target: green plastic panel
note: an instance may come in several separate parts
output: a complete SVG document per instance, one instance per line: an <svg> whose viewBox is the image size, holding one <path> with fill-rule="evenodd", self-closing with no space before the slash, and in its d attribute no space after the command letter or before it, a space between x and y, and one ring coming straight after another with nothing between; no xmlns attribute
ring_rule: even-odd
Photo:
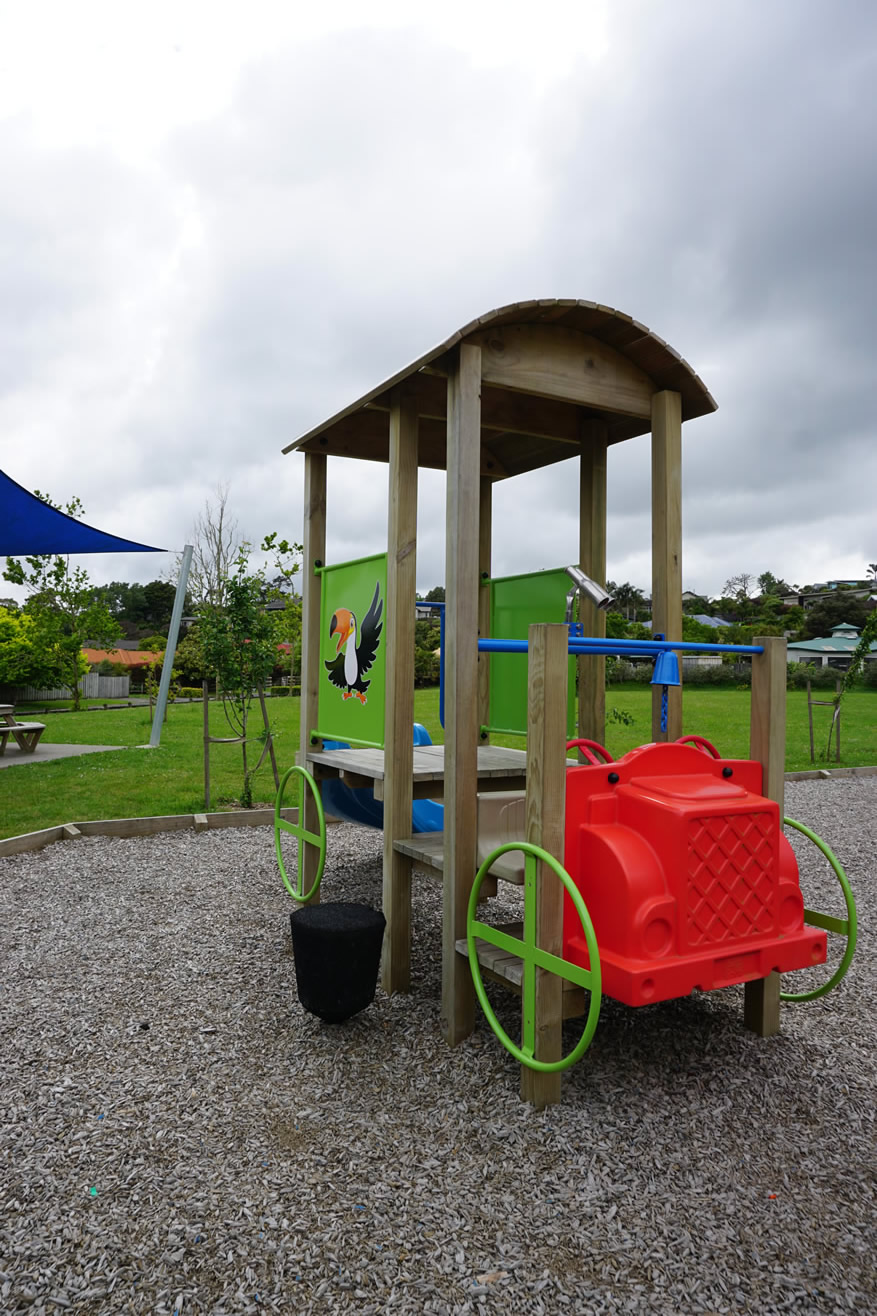
<svg viewBox="0 0 877 1316"><path fill-rule="evenodd" d="M571 583L563 568L516 576L492 579L485 585L490 591L490 637L505 639L528 639L529 625L536 623L561 623L565 621L566 597ZM491 653L490 658L490 679L489 731L526 735L528 668L526 655ZM567 737L574 735L576 719L575 684L575 659L570 658L568 672ZM480 660L485 661L489 656L483 653Z"/></svg>
<svg viewBox="0 0 877 1316"><path fill-rule="evenodd" d="M386 648L387 623L386 606L387 554L382 554L320 569L322 580L318 729L321 736L360 745L383 747L385 734ZM378 590L379 630L374 658L367 671L360 673L360 684L367 688L356 690L338 688L331 680L325 663L337 661L347 646L342 636L343 627L330 635L333 619L342 609L341 616L353 615L357 627L352 646L357 653L362 654L362 645L369 647L369 636L365 632L365 625Z"/></svg>

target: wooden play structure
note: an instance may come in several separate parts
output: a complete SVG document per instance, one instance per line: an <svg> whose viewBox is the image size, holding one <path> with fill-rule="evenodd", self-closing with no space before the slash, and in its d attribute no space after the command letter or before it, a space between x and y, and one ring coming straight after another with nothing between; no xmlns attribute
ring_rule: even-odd
<svg viewBox="0 0 877 1316"><path fill-rule="evenodd" d="M301 763L318 779L333 776L372 790L384 809L383 909L387 922L382 964L383 987L390 993L409 989L412 867L438 873L443 887L442 1029L449 1045L460 1043L474 1028L476 998L467 955L467 908L478 865L479 796L526 788L522 838L563 862L569 630L562 624L535 624L529 634L529 694L527 751L493 746L485 732L490 690L490 655L477 649L491 622L486 581L491 576L491 503L493 483L563 461L577 460L580 497L578 565L592 580L606 584L607 450L616 443L651 433L653 630L675 640L682 633L681 427L684 421L711 413L717 404L692 368L658 336L622 312L580 300L520 302L482 316L284 449L305 455ZM384 626L386 697L383 748L352 742L350 748L325 750L320 732L321 628L328 629L324 603L327 461L334 456L389 464L389 524L385 614L370 610L371 629ZM412 746L418 470L420 466L446 470L445 746ZM785 641L767 638L753 657L751 757L763 766L762 793L783 812L785 725ZM576 987L539 967L535 987L535 1055L548 1063L560 1056L562 1019L576 1013ZM605 729L604 655L577 655L578 737L602 743ZM562 955L564 888L541 862L536 910L536 942L548 954ZM746 1025L763 1036L779 1030L779 975L774 972L745 984ZM653 688L653 741L676 741L683 733L681 687L666 688L663 730L660 687ZM560 1074L522 1067L522 1096L539 1106L560 1098ZM443 799L444 832L412 836L412 800ZM482 970L520 992L520 977L488 946ZM330 613L340 672L342 646L358 624L349 608ZM578 613L585 637L605 637L605 614L582 598ZM350 666L344 699L365 701L362 677ZM304 827L315 828L315 804L304 795ZM318 855L306 847L299 863L314 866Z"/></svg>

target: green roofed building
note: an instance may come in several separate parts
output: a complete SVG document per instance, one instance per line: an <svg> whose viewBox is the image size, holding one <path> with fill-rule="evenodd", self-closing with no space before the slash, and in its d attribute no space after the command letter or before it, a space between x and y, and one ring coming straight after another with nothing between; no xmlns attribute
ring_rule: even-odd
<svg viewBox="0 0 877 1316"><path fill-rule="evenodd" d="M788 662L801 662L819 666L832 666L843 670L848 667L860 637L860 628L848 623L842 623L832 628L830 636L806 641L789 641L787 650ZM877 661L877 642L870 646L869 655L866 661Z"/></svg>

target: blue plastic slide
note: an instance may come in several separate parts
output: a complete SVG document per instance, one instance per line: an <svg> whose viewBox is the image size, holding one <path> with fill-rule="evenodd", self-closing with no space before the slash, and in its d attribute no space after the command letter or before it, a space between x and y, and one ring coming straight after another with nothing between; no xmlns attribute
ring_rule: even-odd
<svg viewBox="0 0 877 1316"><path fill-rule="evenodd" d="M367 788L352 789L337 779L324 779L320 785L325 812L347 821L382 829L384 811L382 802L376 800L372 790ZM444 808L442 804L429 800L417 800L413 802L412 817L412 834L443 831L444 821ZM415 723L413 729L413 745L424 745L433 743L424 725ZM325 750L349 748L345 742L325 740L323 746Z"/></svg>

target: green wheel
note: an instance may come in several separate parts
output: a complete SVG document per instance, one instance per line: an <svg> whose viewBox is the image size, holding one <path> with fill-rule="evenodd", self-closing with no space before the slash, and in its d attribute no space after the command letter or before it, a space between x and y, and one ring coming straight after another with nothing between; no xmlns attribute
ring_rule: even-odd
<svg viewBox="0 0 877 1316"><path fill-rule="evenodd" d="M283 776L275 800L274 823L275 851L282 879L289 893L300 903L307 903L319 889L326 860L326 823L320 791L313 777L302 766L294 765ZM290 883L283 861L280 839L284 831L294 836L298 844L296 885ZM302 847L306 844L313 845L320 851L316 876L311 888L305 893L303 889ZM292 823L282 818L283 798L286 786L292 776L297 779L297 799L291 807L298 807L298 823ZM304 808L306 797L306 788L310 790L316 806L319 829L318 833L308 831L304 824Z"/></svg>
<svg viewBox="0 0 877 1316"><path fill-rule="evenodd" d="M492 1030L502 1044L518 1061L531 1069L546 1073L562 1071L578 1061L590 1045L597 1026L602 998L599 950L590 917L581 895L567 872L553 856L538 846L516 842L503 844L492 852L478 870L471 892L467 915L467 938L470 967L478 1000ZM560 1060L547 1062L535 1058L536 1012L535 1008L536 968L552 972L590 991L590 1004L583 1033L574 1049ZM560 879L574 904L583 928L591 967L588 971L536 946L537 875L539 862L545 863ZM480 887L489 869L502 854L520 851L525 855L525 899L524 936L521 940L477 920L476 911ZM515 1044L501 1026L486 996L475 944L478 937L523 959L522 1003L522 1046Z"/></svg>
<svg viewBox="0 0 877 1316"><path fill-rule="evenodd" d="M854 955L857 941L857 915L854 897L847 876L833 852L819 836L804 825L786 816L783 824L798 830L816 845L828 860L837 878L843 893L847 911L847 919L840 919L805 908L804 919L806 924L846 937L847 942L843 956L835 972L826 983L810 991L799 993L780 992L781 1000L792 1002L802 1002L814 1000L826 994L836 986L846 974Z"/></svg>

